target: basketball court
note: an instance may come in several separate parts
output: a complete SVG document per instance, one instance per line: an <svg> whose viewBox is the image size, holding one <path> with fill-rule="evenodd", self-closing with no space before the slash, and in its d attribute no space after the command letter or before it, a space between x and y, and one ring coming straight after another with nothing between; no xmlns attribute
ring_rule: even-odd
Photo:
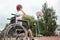
<svg viewBox="0 0 60 40"><path fill-rule="evenodd" d="M37 38L36 36L35 40L60 40L60 37L43 37Z"/></svg>

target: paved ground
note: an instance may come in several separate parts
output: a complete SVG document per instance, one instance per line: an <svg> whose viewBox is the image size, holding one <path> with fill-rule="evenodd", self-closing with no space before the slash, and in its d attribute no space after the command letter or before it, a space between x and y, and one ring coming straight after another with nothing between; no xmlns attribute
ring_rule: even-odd
<svg viewBox="0 0 60 40"><path fill-rule="evenodd" d="M38 40L60 40L60 37L36 37L33 39ZM17 40L14 38L10 39L13 40ZM9 37L8 40L10 40ZM4 39L3 38L3 40L4 40ZM6 38L6 40L7 40L7 39Z"/></svg>
<svg viewBox="0 0 60 40"><path fill-rule="evenodd" d="M43 37L37 38L36 36L35 40L60 40L60 37Z"/></svg>

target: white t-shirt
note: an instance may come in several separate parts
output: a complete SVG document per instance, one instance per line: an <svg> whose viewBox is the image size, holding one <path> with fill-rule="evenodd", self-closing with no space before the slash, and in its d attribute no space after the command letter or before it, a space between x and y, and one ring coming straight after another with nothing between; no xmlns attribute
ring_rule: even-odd
<svg viewBox="0 0 60 40"><path fill-rule="evenodd" d="M22 22L17 21L18 20L22 20L22 15L24 14L20 11L19 10L16 14L16 19L16 23L18 23L22 24Z"/></svg>

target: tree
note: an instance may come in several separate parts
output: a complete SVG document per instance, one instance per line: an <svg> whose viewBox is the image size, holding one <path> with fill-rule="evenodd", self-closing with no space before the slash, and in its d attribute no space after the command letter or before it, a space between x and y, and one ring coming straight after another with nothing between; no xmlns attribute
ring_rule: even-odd
<svg viewBox="0 0 60 40"><path fill-rule="evenodd" d="M33 16L31 16L27 15L23 17L24 20L28 20L30 28L32 31L34 36L36 36L36 26L34 24L36 21Z"/></svg>
<svg viewBox="0 0 60 40"><path fill-rule="evenodd" d="M45 36L51 36L54 32L57 26L56 22L57 18L56 14L55 16L55 10L54 12L53 8L48 8L47 3L45 3L42 8L43 15L44 13L43 19L40 20L41 28L41 34L43 34Z"/></svg>

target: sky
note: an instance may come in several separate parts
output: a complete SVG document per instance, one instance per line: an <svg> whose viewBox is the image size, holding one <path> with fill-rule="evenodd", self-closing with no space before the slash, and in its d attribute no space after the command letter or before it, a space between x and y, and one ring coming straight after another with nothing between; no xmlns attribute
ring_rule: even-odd
<svg viewBox="0 0 60 40"><path fill-rule="evenodd" d="M22 11L23 9L25 13L29 15L34 16L36 19L36 13L37 11L41 11L42 7L42 6L46 1L49 7L54 7L52 8L56 11L57 19L57 24L59 24L60 26L60 17L59 12L60 14L60 8L59 3L60 5L60 0L0 0L0 30L3 30L7 22L8 24L9 22L10 21L6 19L9 18L13 15L10 14L15 13L13 14L17 13L16 9L16 5L19 4L21 4L23 7Z"/></svg>

